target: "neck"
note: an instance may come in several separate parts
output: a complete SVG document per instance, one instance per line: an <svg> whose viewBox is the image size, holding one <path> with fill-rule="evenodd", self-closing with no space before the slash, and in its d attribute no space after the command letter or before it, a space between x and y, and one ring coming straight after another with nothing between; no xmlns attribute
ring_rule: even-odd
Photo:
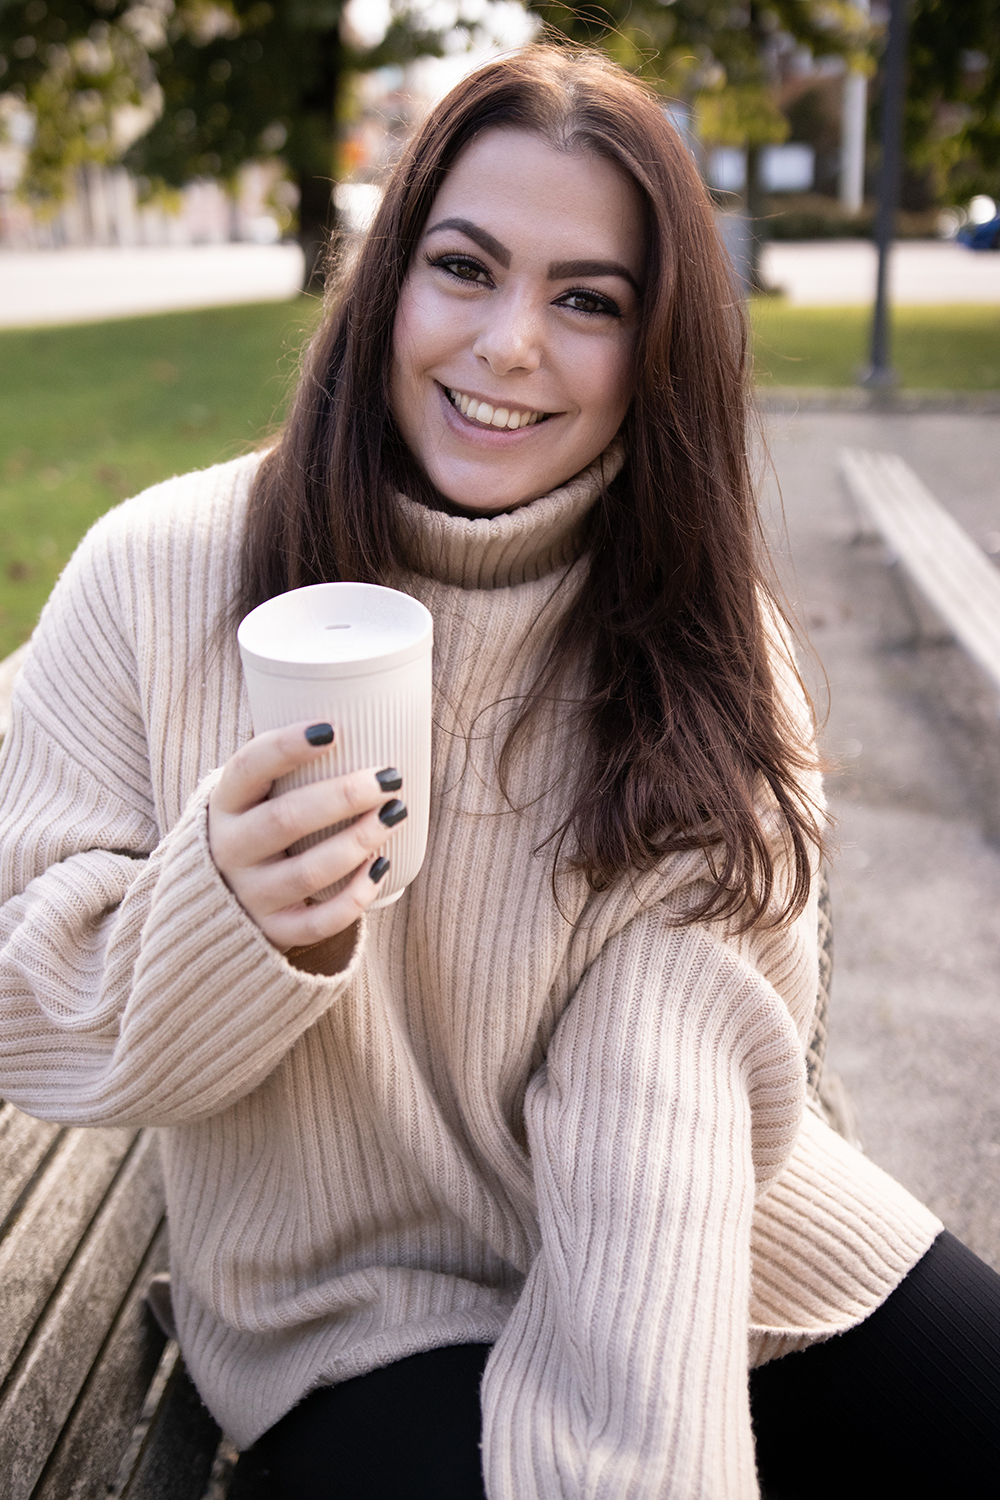
<svg viewBox="0 0 1000 1500"><path fill-rule="evenodd" d="M399 496L404 562L414 572L466 588L497 588L532 581L573 563L584 549L588 521L597 499L617 475L624 459L619 445L615 443L589 467L550 494L498 515L476 516L453 507L431 506L405 496Z"/></svg>

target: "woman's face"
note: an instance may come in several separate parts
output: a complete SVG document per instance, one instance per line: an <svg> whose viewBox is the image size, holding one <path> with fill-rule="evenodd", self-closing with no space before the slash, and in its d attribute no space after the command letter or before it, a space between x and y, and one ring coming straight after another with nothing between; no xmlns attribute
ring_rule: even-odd
<svg viewBox="0 0 1000 1500"><path fill-rule="evenodd" d="M632 392L632 358L638 326L645 251L642 202L636 185L616 165L597 155L558 152L534 134L504 128L485 131L461 153L434 201L401 295L394 331L390 405L405 442L438 490L456 506L476 516L501 513L547 493L582 470L605 449L623 420Z"/></svg>

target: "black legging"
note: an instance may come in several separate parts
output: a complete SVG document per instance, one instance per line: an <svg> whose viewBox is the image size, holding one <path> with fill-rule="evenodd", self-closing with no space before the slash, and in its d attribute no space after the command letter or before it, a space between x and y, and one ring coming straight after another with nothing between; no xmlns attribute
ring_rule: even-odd
<svg viewBox="0 0 1000 1500"><path fill-rule="evenodd" d="M943 1233L883 1305L855 1330L752 1371L749 1392L764 1500L987 1500L1000 1495L1000 1277L947 1232ZM229 1500L481 1500L479 1384L490 1346L475 1344L432 1350L308 1396L239 1461Z"/></svg>

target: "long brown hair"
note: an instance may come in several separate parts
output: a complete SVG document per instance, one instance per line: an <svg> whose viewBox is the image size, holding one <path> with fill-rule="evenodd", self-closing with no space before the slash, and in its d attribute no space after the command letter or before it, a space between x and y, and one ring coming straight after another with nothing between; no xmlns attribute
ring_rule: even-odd
<svg viewBox="0 0 1000 1500"><path fill-rule="evenodd" d="M544 45L490 64L459 83L418 130L388 184L377 218L311 346L282 440L263 460L252 494L238 611L287 589L335 578L392 583L400 565L394 496L399 489L436 503L392 422L387 398L392 332L400 292L434 198L461 149L487 127L534 132L560 150L593 152L618 164L636 183L645 203L649 244L632 403L622 428L625 468L599 497L589 525L589 580L565 615L549 662L520 707L499 760L502 782L514 747L572 662L589 669L589 692L579 709L591 749L569 817L553 834L561 846L572 833L572 861L599 890L630 872L649 870L668 853L697 847L709 851L715 884L688 917L733 917L741 927L794 914L807 900L811 845L820 843L816 814L800 783L811 758L774 682L775 629L765 618L775 607L763 574L761 541L747 454L747 336L744 315L719 244L707 196L689 154L652 94L598 55ZM790 881L776 882L777 843L790 853Z"/></svg>

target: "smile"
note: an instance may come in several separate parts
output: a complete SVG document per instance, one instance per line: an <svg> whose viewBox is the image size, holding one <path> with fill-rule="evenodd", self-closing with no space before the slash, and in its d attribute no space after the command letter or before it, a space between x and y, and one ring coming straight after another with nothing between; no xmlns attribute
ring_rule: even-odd
<svg viewBox="0 0 1000 1500"><path fill-rule="evenodd" d="M552 413L525 410L519 411L501 406L496 407L454 389L445 388L448 398L454 407L476 424L497 429L515 430L535 424L548 418Z"/></svg>

